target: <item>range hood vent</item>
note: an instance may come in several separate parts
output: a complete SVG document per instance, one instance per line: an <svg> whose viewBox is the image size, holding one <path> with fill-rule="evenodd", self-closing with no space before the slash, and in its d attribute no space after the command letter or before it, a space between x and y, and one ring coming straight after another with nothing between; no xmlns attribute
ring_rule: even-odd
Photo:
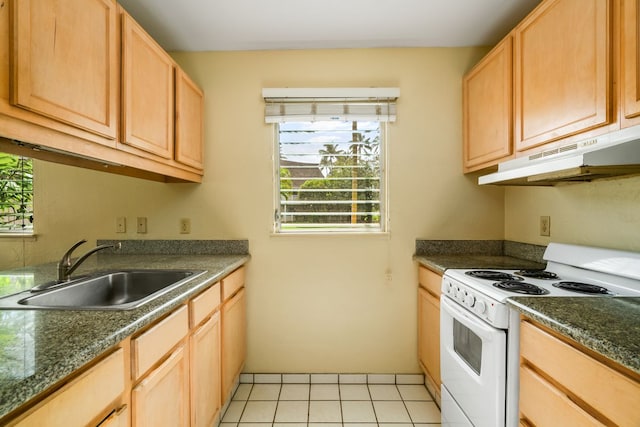
<svg viewBox="0 0 640 427"><path fill-rule="evenodd" d="M497 172L482 176L478 180L478 184L548 186L564 182L586 182L599 179L636 174L640 174L640 125L579 142L559 146L534 154L513 159L499 164Z"/></svg>

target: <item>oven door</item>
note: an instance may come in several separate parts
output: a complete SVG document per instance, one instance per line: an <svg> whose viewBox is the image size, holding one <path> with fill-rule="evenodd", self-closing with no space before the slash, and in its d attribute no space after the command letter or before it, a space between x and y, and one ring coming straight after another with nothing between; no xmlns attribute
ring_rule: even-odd
<svg viewBox="0 0 640 427"><path fill-rule="evenodd" d="M474 426L505 426L506 354L506 331L491 326L443 295L441 299L441 368L442 386L454 400L449 404L456 404ZM448 424L450 410L443 405L442 417L444 426L458 424ZM451 418L455 418L452 412Z"/></svg>

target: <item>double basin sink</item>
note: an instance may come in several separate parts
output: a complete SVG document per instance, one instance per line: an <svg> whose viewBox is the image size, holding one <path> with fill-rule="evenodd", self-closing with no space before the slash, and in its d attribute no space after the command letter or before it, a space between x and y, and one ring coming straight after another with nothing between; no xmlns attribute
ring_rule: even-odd
<svg viewBox="0 0 640 427"><path fill-rule="evenodd" d="M70 310L127 310L137 308L163 295L185 283L205 273L205 270L118 270L95 273L65 282L52 282L36 287L31 290L0 299L0 309L47 309Z"/></svg>

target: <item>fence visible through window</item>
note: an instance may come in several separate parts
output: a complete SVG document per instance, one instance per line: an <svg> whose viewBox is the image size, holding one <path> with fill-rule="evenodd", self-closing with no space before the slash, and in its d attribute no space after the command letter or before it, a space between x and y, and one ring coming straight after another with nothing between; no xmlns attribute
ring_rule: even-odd
<svg viewBox="0 0 640 427"><path fill-rule="evenodd" d="M31 159L5 153L0 153L0 233L33 233L33 165Z"/></svg>

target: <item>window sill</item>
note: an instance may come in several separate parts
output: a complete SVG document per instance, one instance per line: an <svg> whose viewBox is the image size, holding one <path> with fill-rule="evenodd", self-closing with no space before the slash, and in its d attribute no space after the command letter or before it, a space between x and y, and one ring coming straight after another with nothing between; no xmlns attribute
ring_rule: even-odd
<svg viewBox="0 0 640 427"><path fill-rule="evenodd" d="M23 240L36 241L37 239L37 234L27 233L16 233L7 232L3 233L0 233L0 239L13 240Z"/></svg>
<svg viewBox="0 0 640 427"><path fill-rule="evenodd" d="M381 238L390 239L390 232L359 231L355 232L329 232L331 231L324 232L320 231L318 232L282 232L276 233L274 232L270 233L270 237L319 237L323 238L332 237L338 237L343 238L347 237L364 238Z"/></svg>

